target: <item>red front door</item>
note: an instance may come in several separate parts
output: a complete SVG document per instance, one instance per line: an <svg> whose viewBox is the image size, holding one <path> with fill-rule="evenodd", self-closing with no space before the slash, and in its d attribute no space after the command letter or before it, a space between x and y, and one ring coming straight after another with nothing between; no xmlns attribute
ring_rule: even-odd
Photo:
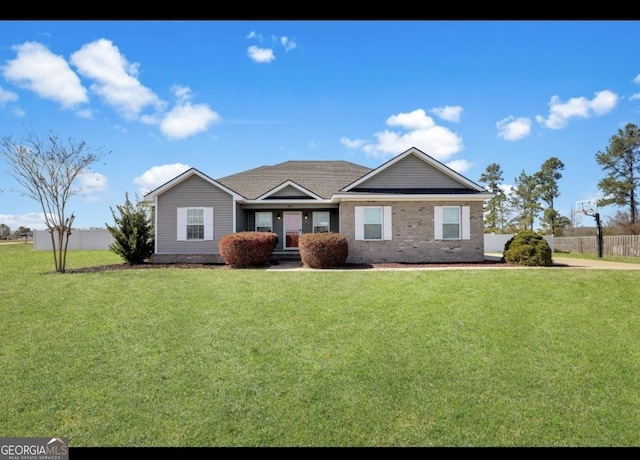
<svg viewBox="0 0 640 460"><path fill-rule="evenodd" d="M298 240L302 230L302 217L301 212L284 212L284 232L285 236L284 240L284 249L298 249Z"/></svg>

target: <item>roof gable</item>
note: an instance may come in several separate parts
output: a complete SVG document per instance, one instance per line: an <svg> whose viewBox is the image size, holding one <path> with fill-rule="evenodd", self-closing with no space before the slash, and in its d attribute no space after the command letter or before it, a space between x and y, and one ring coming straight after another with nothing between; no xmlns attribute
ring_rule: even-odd
<svg viewBox="0 0 640 460"><path fill-rule="evenodd" d="M428 193L439 193L439 191L450 193L457 191L464 193L472 192L487 192L482 187L426 154L415 148L411 148L380 166L342 189L343 192L398 190L428 191Z"/></svg>
<svg viewBox="0 0 640 460"><path fill-rule="evenodd" d="M322 197L319 196L301 186L290 180L285 181L284 183L256 198L257 200L276 199L307 199L322 200Z"/></svg>
<svg viewBox="0 0 640 460"><path fill-rule="evenodd" d="M144 201L154 201L155 198L168 190L173 188L193 176L197 176L214 186L227 193L235 199L239 199L242 197L232 190L220 183L194 168L191 168L162 185L144 195Z"/></svg>

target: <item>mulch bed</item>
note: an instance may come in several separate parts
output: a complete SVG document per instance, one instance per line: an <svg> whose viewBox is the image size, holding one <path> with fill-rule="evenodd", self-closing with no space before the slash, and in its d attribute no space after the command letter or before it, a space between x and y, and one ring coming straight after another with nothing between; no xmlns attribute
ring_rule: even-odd
<svg viewBox="0 0 640 460"><path fill-rule="evenodd" d="M234 269L227 265L220 264L179 263L165 264L158 264L147 262L142 264L130 265L125 263L69 269L66 270L67 273L85 273L109 271L124 270L163 269L204 269L227 270ZM487 260L487 261L472 263L423 263L419 264L403 263L350 264L338 268L340 269L355 269L359 270L366 269L395 268L399 269L418 268L455 268L476 267L480 268L490 266L496 267L508 265L504 262Z"/></svg>

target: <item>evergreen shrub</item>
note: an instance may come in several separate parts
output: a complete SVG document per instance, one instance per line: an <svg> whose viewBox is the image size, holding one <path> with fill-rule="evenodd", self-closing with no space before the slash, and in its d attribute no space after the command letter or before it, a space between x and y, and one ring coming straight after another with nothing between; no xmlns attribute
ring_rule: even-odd
<svg viewBox="0 0 640 460"><path fill-rule="evenodd" d="M504 261L510 264L528 266L548 266L552 265L552 250L548 243L543 236L531 230L525 230L517 233L505 244L505 249L503 255Z"/></svg>

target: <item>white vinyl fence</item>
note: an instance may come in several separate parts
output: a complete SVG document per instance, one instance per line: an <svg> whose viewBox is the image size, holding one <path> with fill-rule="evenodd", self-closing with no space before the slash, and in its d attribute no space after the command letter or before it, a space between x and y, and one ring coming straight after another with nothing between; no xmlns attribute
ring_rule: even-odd
<svg viewBox="0 0 640 460"><path fill-rule="evenodd" d="M503 252L506 242L514 236L514 234L484 234L484 252ZM543 235L543 236L549 245L552 251L554 251L554 235Z"/></svg>
<svg viewBox="0 0 640 460"><path fill-rule="evenodd" d="M109 246L114 240L107 229L87 229L83 230L77 229L72 229L67 249L72 250L104 250L109 248ZM33 244L34 250L52 250L51 236L47 230L37 230L33 232ZM57 238L57 234L53 236Z"/></svg>

